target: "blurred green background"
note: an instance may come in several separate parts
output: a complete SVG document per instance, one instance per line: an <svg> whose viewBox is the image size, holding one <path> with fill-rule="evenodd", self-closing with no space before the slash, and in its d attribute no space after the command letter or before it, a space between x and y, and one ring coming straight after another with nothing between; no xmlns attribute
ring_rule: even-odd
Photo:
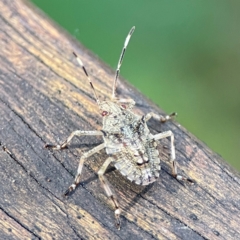
<svg viewBox="0 0 240 240"><path fill-rule="evenodd" d="M221 155L234 167L240 170L239 152L240 146L240 46L240 0L224 1L220 0L198 1L181 1L177 0L169 1L156 0L148 1L144 0L100 1L74 0L31 0L70 33L78 39L88 48L115 69L126 36L131 27L135 25L136 29L128 47L121 71L121 75L168 113L174 111L178 113L177 120L191 132L204 142L212 149Z"/></svg>

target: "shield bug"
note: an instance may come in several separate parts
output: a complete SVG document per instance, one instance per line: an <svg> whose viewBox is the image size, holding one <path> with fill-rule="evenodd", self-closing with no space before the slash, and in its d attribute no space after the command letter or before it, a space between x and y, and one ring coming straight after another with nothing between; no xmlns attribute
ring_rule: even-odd
<svg viewBox="0 0 240 240"><path fill-rule="evenodd" d="M146 123L151 117L163 124L177 114L173 113L169 115L163 116L151 112L143 116L140 116L132 112L135 102L133 99L118 99L115 95L118 77L125 52L130 39L136 27L132 27L126 38L118 63L112 89L112 96L110 100L106 101L100 101L97 95L94 87L86 69L80 58L74 53L75 58L83 70L93 91L97 104L103 119L102 131L89 131L77 130L71 133L69 137L60 145L54 145L46 144L45 147L59 150L65 148L70 142L74 136L102 136L103 143L86 152L81 156L74 182L70 186L64 194L66 196L75 189L80 182L84 162L87 158L105 148L108 156L104 163L98 171L98 175L106 194L111 200L114 206L115 210L116 227L120 230L120 214L121 212L117 198L113 192L107 179L104 174L111 163L121 174L134 183L140 185L147 185L157 180L161 168L159 154L157 147L157 141L164 138L170 138L170 159L172 171L172 176L178 180L193 183L191 179L183 177L177 173L177 169L175 157L174 136L171 130L159 133L155 135L151 134Z"/></svg>

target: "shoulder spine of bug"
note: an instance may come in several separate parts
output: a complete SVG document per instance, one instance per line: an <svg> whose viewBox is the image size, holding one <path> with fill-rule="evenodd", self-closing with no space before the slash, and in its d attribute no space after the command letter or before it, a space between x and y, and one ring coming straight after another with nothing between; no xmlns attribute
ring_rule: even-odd
<svg viewBox="0 0 240 240"><path fill-rule="evenodd" d="M77 130L71 133L69 137L60 145L54 145L46 144L44 147L59 150L65 148L70 142L74 136L81 136L85 135L90 136L102 136L104 141L103 143L83 154L80 159L76 176L73 182L64 194L66 196L73 191L79 184L83 166L85 159L105 148L106 152L109 156L104 163L98 172L98 175L106 194L112 202L115 209L116 228L120 229L120 217L121 211L116 197L111 189L110 185L104 174L111 163L120 173L131 181L139 185L147 185L153 182L159 177L160 165L159 153L157 149L157 140L170 137L170 160L172 171L172 176L178 180L193 183L191 179L182 176L177 173L177 167L175 157L174 136L171 130L153 135L150 132L146 123L151 117L163 124L177 114L173 113L169 115L163 116L151 112L143 116L139 116L131 111L136 102L132 99L119 99L115 96L118 78L124 55L130 39L136 27L132 27L125 40L124 45L118 63L113 84L111 100L105 101L100 101L97 95L93 84L83 63L76 53L73 53L77 61L83 70L93 91L95 99L103 117L103 126L101 131L87 131Z"/></svg>

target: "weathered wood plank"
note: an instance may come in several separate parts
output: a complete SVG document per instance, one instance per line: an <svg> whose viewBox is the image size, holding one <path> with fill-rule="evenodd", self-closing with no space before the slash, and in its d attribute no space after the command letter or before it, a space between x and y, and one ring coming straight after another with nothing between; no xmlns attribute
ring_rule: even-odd
<svg viewBox="0 0 240 240"><path fill-rule="evenodd" d="M0 190L0 229L1 239L236 239L240 238L240 197L240 175L234 171L220 158L175 121L160 125L154 121L150 121L150 128L153 133L170 129L175 133L176 154L180 170L184 174L195 180L196 184L192 186L183 186L170 175L170 169L167 162L169 150L164 147L168 144L167 140L161 141L159 147L163 161L162 165L161 178L151 186L145 187L136 186L125 179L116 171L110 171L106 174L117 194L123 211L122 228L119 232L114 226L114 215L111 203L106 197L100 185L96 173L106 158L104 151L88 159L83 172L82 185L66 200L61 195L72 182L81 154L101 142L101 138L86 137L76 138L68 149L58 152L53 152L43 148L45 143L55 143L64 139L74 130L79 129L88 130L101 129L101 118L90 88L82 72L72 55L73 49L80 55L91 75L96 89L102 99L111 94L112 81L114 73L79 44L61 30L46 17L31 6L19 0L8 1L0 0L0 7L0 129L0 165L1 169L0 174L1 185ZM119 81L118 89L122 96L133 98L137 104L136 112L141 115L151 111L162 113L160 109L146 99L125 81Z"/></svg>

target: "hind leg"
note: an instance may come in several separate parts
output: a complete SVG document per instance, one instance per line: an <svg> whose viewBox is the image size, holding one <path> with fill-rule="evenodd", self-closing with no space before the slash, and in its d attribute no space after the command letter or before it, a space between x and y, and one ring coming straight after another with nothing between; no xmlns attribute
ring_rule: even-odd
<svg viewBox="0 0 240 240"><path fill-rule="evenodd" d="M170 157L171 155L170 160L171 164L172 172L173 177L181 181L185 181L192 184L194 182L191 179L184 177L181 175L177 173L177 166L175 156L174 136L172 132L173 131L165 131L167 132L160 133L153 136L153 137L155 140L159 140L165 138L170 137L170 152L171 150Z"/></svg>
<svg viewBox="0 0 240 240"><path fill-rule="evenodd" d="M115 195L112 190L111 191L110 185L107 179L104 175L109 165L113 160L110 156L104 163L98 172L98 175L104 189L107 196L107 197L111 199L115 209L115 213L116 225L117 229L120 230L120 216L121 210L120 210L118 202Z"/></svg>
<svg viewBox="0 0 240 240"><path fill-rule="evenodd" d="M75 177L75 179L72 185L70 185L68 189L65 191L64 195L66 196L73 191L74 191L78 184L80 183L80 179L84 162L86 159L87 158L103 149L105 146L105 144L103 143L101 144L85 153L81 156L78 167L77 173Z"/></svg>

